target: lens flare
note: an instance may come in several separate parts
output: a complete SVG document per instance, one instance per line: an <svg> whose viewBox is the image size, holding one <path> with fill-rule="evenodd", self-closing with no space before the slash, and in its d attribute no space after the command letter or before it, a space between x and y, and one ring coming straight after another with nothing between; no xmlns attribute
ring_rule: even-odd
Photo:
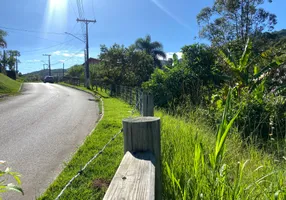
<svg viewBox="0 0 286 200"><path fill-rule="evenodd" d="M68 4L68 0L48 0L47 3L46 7L44 27L45 31L58 30L64 31L67 26L67 14L68 14L67 10Z"/></svg>

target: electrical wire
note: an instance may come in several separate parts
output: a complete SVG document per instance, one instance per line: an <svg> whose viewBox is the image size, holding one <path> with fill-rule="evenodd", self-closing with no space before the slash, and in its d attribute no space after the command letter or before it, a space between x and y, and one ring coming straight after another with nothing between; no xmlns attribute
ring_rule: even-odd
<svg viewBox="0 0 286 200"><path fill-rule="evenodd" d="M92 1L92 9L94 20L95 18L95 13L94 4L94 0L90 0Z"/></svg>
<svg viewBox="0 0 286 200"><path fill-rule="evenodd" d="M59 44L47 47L39 49L37 49L29 51L21 51L21 53L25 53L32 52L40 51L51 48L62 45L63 44L69 43L70 42L74 40L75 39L71 39L71 40L66 41Z"/></svg>
<svg viewBox="0 0 286 200"><path fill-rule="evenodd" d="M39 33L44 34L50 34L61 35L65 35L65 33L50 32L44 32L31 30L23 29L13 28L0 26L0 28L8 30L18 31L25 32Z"/></svg>
<svg viewBox="0 0 286 200"><path fill-rule="evenodd" d="M55 63L51 64L52 65L56 65L61 63L64 62L68 61L74 58L74 56L71 56L71 57L63 61L59 61ZM81 50L73 54L75 55L83 51L82 48Z"/></svg>
<svg viewBox="0 0 286 200"><path fill-rule="evenodd" d="M52 40L45 38L34 35L28 34L30 33L25 33L25 36L33 37L36 38L49 41L57 43L62 43L59 41ZM16 34L21 34L23 33L13 31L9 31L9 33Z"/></svg>

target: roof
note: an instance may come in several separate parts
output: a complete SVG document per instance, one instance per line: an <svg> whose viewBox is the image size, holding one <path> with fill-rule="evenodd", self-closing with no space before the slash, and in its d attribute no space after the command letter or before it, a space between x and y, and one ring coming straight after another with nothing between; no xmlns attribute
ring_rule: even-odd
<svg viewBox="0 0 286 200"><path fill-rule="evenodd" d="M90 58L88 60L90 65L91 64L96 64L100 63L100 60L95 58ZM85 63L82 64L85 65Z"/></svg>

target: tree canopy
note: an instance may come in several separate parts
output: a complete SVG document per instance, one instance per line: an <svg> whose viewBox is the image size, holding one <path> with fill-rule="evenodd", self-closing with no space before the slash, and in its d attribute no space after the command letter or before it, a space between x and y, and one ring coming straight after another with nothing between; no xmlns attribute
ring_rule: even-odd
<svg viewBox="0 0 286 200"><path fill-rule="evenodd" d="M7 32L4 31L0 29L0 47L2 48L6 48L7 47L7 43L4 37L8 36L7 35Z"/></svg>
<svg viewBox="0 0 286 200"><path fill-rule="evenodd" d="M201 11L197 16L197 21L201 28L200 33L200 37L210 40L213 44L218 45L222 45L233 40L241 40L245 44L248 37L258 34L265 30L271 31L277 23L277 19L276 15L269 12L262 8L261 9L261 5L265 3L264 0L215 0L213 6L204 8ZM268 0L269 4L273 0Z"/></svg>
<svg viewBox="0 0 286 200"><path fill-rule="evenodd" d="M136 40L135 44L135 48L138 50L143 51L149 55L151 55L152 56L154 60L154 64L157 66L161 67L161 63L159 59L159 57L166 59L166 55L163 50L163 45L159 42L156 41L152 42L151 41L151 37L152 36L148 35L144 38L140 38Z"/></svg>

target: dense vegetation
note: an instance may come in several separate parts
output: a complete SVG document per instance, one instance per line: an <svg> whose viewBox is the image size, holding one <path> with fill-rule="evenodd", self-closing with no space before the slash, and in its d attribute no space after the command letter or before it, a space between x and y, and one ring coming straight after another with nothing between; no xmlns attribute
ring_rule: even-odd
<svg viewBox="0 0 286 200"><path fill-rule="evenodd" d="M151 36L140 38L128 47L116 43L110 47L101 46L100 63L90 67L91 84L122 85L142 88L153 93L158 110L157 114L162 118L162 137L163 195L165 199L286 199L286 97L286 30L272 32L278 22L275 14L269 12L261 7L267 2L260 0L231 0L227 1L215 0L213 6L205 8L197 15L197 21L201 29L199 33L200 37L210 40L210 45L196 43L186 45L181 48L182 58L174 54L172 59L161 61L166 58L161 42L151 41ZM48 199L56 196L63 186L79 169L81 162L86 162L105 142L95 143L91 138L103 137L107 140L120 125L120 121L130 108L118 100L111 98L107 101L107 115L113 116L100 123L96 132L101 135L94 134L87 138L86 142L56 181L41 198ZM109 155L117 158L107 172L105 166L98 161L93 168L88 170L87 175L80 178L65 194L68 198L85 197L102 198L105 188L94 188L94 180L110 180L118 164L122 153L122 144L116 143L116 148L110 149ZM67 70L69 76L84 79L84 69L82 65L76 65ZM7 46L3 39L5 33L0 34L0 45ZM5 53L2 57L2 67L8 64ZM125 113L114 113L120 105ZM80 188L84 194L80 193L76 188ZM89 179L92 173L93 180Z"/></svg>
<svg viewBox="0 0 286 200"><path fill-rule="evenodd" d="M272 199L285 199L286 188L285 181L285 170L286 140L286 86L286 30L271 32L277 23L276 15L265 10L261 6L266 2L258 0L234 0L226 1L216 0L212 7L205 8L197 15L197 21L201 28L200 37L208 39L212 45L200 44L193 44L182 47L182 59L178 59L177 55L159 64L158 60L164 58L161 44L154 51L150 36L139 39L129 47L116 44L110 47L102 46L100 55L101 63L94 67L92 78L98 82L112 85L116 84L143 88L153 93L156 106L179 119L175 119L165 114L161 115L163 119L168 121L163 127L163 136L164 194L166 199ZM236 130L230 132L231 126ZM161 50L157 55L153 53ZM196 130L193 129L194 122Z"/></svg>
<svg viewBox="0 0 286 200"><path fill-rule="evenodd" d="M0 50L0 73L6 74L6 70L9 70L14 72L17 73L19 73L15 71L17 70L17 65L20 61L18 59L21 55L19 51L15 50L3 50L3 54ZM0 49L3 48L7 48L7 41L6 43L5 37L7 36L7 32L0 29Z"/></svg>

